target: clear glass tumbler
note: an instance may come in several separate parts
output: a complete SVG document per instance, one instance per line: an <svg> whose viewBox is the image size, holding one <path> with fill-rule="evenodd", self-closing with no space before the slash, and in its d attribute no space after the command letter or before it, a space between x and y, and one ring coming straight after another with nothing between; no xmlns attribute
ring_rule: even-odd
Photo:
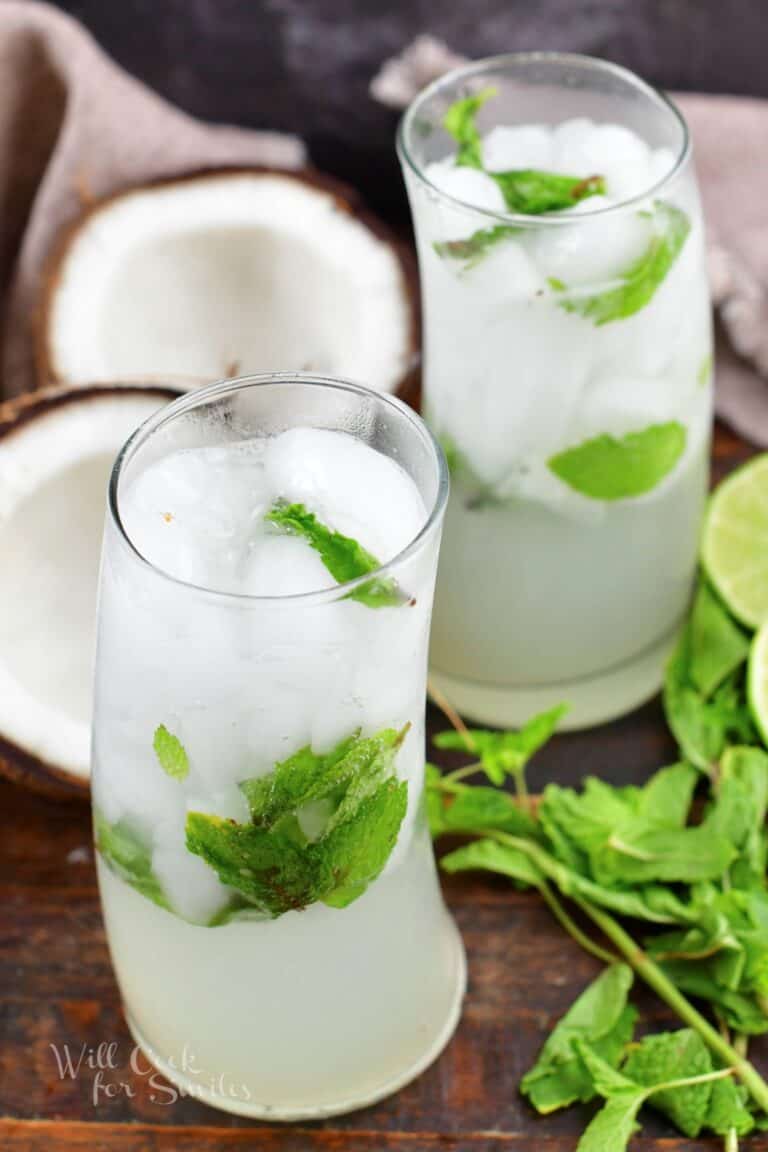
<svg viewBox="0 0 768 1152"><path fill-rule="evenodd" d="M420 93L401 122L397 141L417 237L424 319L423 413L448 455L452 484L438 579L430 658L432 678L459 709L483 722L509 725L561 700L571 704L566 724L580 726L617 716L651 696L660 685L664 660L690 596L707 478L712 416L712 340L702 218L686 125L674 105L631 73L601 60L557 54L499 56L455 71ZM457 141L444 125L447 111L458 101L477 95L475 138L470 129L462 162L455 164ZM571 210L532 208L531 192L559 190L571 186ZM573 169L580 183L561 181Z"/></svg>
<svg viewBox="0 0 768 1152"><path fill-rule="evenodd" d="M111 479L101 581L93 750L93 798L99 881L108 939L130 1029L141 1048L174 1084L220 1108L247 1116L292 1119L341 1113L386 1096L415 1076L439 1054L457 1023L466 977L459 934L442 901L423 807L425 682L432 597L448 480L443 454L421 420L402 403L346 382L301 375L271 375L226 382L185 396L145 422L122 450ZM424 521L393 560L363 577L310 592L280 595L256 596L236 592L218 573L251 516L263 516L252 493L253 449L285 431L312 428L340 432L398 463L424 502ZM179 451L204 448L209 454L182 453L180 483L166 485L168 507L145 497L147 471ZM223 483L216 455L235 449L232 499L212 513L212 495ZM358 475L358 506L384 508L375 469ZM184 532L171 556L174 574L154 559L175 522ZM296 563L309 564L310 548L296 540ZM201 583L195 552L205 553L208 577ZM313 459L301 459L302 475L314 484Z"/></svg>

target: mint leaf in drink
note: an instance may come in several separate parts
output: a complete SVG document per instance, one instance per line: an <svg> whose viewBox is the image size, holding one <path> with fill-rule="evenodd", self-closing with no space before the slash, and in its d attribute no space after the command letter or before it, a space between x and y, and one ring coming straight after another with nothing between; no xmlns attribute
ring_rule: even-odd
<svg viewBox="0 0 768 1152"><path fill-rule="evenodd" d="M238 785L248 801L253 824L269 828L282 817L312 800L326 797L347 780L352 770L348 754L354 748L360 757L361 747L377 754L386 747L395 747L397 735L393 730L386 730L376 737L362 741L358 731L338 744L330 752L322 754L314 752L310 746L303 747L286 760L278 763L272 772L243 781ZM340 764L345 766L338 771Z"/></svg>
<svg viewBox="0 0 768 1152"><path fill-rule="evenodd" d="M749 653L749 639L732 618L706 582L702 582L698 587L690 617L689 658L689 674L694 686L706 697L710 696L726 677L744 664Z"/></svg>
<svg viewBox="0 0 768 1152"><path fill-rule="evenodd" d="M268 830L199 812L189 812L186 821L186 844L189 851L201 857L215 872L222 883L236 890L265 914L276 916L293 909L302 909L318 898L311 860L304 845L289 831Z"/></svg>
<svg viewBox="0 0 768 1152"><path fill-rule="evenodd" d="M559 722L568 710L567 705L562 704L536 715L519 730L501 732L477 729L469 729L468 735L452 730L439 733L434 737L434 744L441 749L461 750L478 756L484 772L493 784L500 785L508 775L514 775L522 771L529 760L553 735Z"/></svg>
<svg viewBox="0 0 768 1152"><path fill-rule="evenodd" d="M372 737L352 736L323 756L305 748L276 766L273 772L242 784L254 821L246 825L199 812L187 814L186 838L188 850L203 858L223 882L262 913L274 917L319 901L341 908L358 898L382 870L394 846L407 808L407 782L396 780L394 759L408 730L386 729Z"/></svg>
<svg viewBox="0 0 768 1152"><path fill-rule="evenodd" d="M683 453L686 442L686 429L679 421L669 421L618 437L604 434L562 451L551 457L547 463L550 470L573 490L593 500L612 501L636 498L652 490L675 468Z"/></svg>
<svg viewBox="0 0 768 1152"><path fill-rule="evenodd" d="M94 810L94 827L95 845L106 865L121 879L147 898L163 908L169 909L170 905L161 885L152 868L150 844L136 827L126 818L111 825L99 810Z"/></svg>
<svg viewBox="0 0 768 1152"><path fill-rule="evenodd" d="M180 740L161 723L156 730L154 736L153 747L159 763L164 772L173 779L184 780L189 772L189 762L187 754Z"/></svg>
<svg viewBox="0 0 768 1152"><path fill-rule="evenodd" d="M602 176L578 177L534 169L517 169L504 172L493 172L489 173L501 190L508 210L516 214L539 215L572 207L583 199L605 193L605 181Z"/></svg>
<svg viewBox="0 0 768 1152"><path fill-rule="evenodd" d="M702 359L697 370L696 376L697 382L701 387L705 386L710 380L713 368L713 359L711 351L707 353Z"/></svg>
<svg viewBox="0 0 768 1152"><path fill-rule="evenodd" d="M329 830L311 849L318 871L327 878L327 886L320 897L326 905L338 908L346 907L364 893L371 882L377 878L390 856L407 809L407 782L389 778L367 793L359 791L355 796L354 806L347 804L343 817L331 822Z"/></svg>
<svg viewBox="0 0 768 1152"><path fill-rule="evenodd" d="M535 1064L521 1081L521 1090L540 1113L548 1113L578 1101L585 1102L593 1098L595 1091L593 1080L576 1046L576 1041L584 1041L608 1064L615 1066L632 1035L637 1012L626 1002L633 980L631 969L624 964L616 964L605 969L591 985L579 996L548 1037Z"/></svg>
<svg viewBox="0 0 768 1152"><path fill-rule="evenodd" d="M301 537L317 552L329 573L340 584L365 576L381 567L380 561L354 539L332 530L322 523L301 503L278 502L266 516L266 520L284 532ZM406 602L406 598L392 577L374 579L349 593L348 598L356 600L373 609L400 605Z"/></svg>
<svg viewBox="0 0 768 1152"><path fill-rule="evenodd" d="M565 310L582 316L599 326L631 317L644 308L652 299L681 252L690 230L690 223L685 213L679 208L667 202L656 201L653 216L655 232L644 254L621 275L616 286L600 293L581 295L572 290L558 300L559 304Z"/></svg>
<svg viewBox="0 0 768 1152"><path fill-rule="evenodd" d="M690 1028L645 1036L631 1051L622 1069L624 1075L641 1086L650 1087L674 1081L702 1076L714 1070L708 1048L698 1034ZM697 1137L707 1121L713 1086L712 1082L704 1082L673 1088L661 1088L648 1098L650 1105L667 1116L682 1133L690 1137Z"/></svg>
<svg viewBox="0 0 768 1152"><path fill-rule="evenodd" d="M492 250L521 231L518 227L507 225L499 225L478 230L466 238L448 241L439 241L432 244L436 254L443 259L459 262L463 264L463 270L466 271L474 267Z"/></svg>
<svg viewBox="0 0 768 1152"><path fill-rule="evenodd" d="M446 111L443 122L444 129L453 137L457 144L456 165L478 168L483 167L480 135L476 123L476 116L481 107L496 94L496 89L489 87L471 96L455 101Z"/></svg>

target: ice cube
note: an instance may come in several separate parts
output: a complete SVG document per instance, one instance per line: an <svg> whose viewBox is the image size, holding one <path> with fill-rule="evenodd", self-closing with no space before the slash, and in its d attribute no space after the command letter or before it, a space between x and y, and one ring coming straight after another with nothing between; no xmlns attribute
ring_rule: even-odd
<svg viewBox="0 0 768 1152"><path fill-rule="evenodd" d="M317 553L301 538L282 535L259 535L254 537L243 577L243 588L249 595L264 596L288 596L311 592L334 586L335 582Z"/></svg>
<svg viewBox="0 0 768 1152"><path fill-rule="evenodd" d="M629 199L642 194L653 183L650 173L650 158L648 145L638 135L622 125L614 124L599 124L586 137L583 144L585 168L582 175L598 174L605 177L607 195L617 201Z"/></svg>
<svg viewBox="0 0 768 1152"><path fill-rule="evenodd" d="M649 161L649 181L650 185L654 185L664 179L671 172L675 165L676 159L674 152L670 149L665 147L661 147L651 151Z"/></svg>
<svg viewBox="0 0 768 1152"><path fill-rule="evenodd" d="M552 132L553 169L567 175L590 175L586 171L585 142L594 130L595 125L591 119L581 117L566 120L555 126Z"/></svg>
<svg viewBox="0 0 768 1152"><path fill-rule="evenodd" d="M423 525L426 513L415 483L395 461L345 433L296 427L271 440L265 453L266 482L274 499L302 502L330 527L357 540L383 563L393 558L411 541Z"/></svg>
<svg viewBox="0 0 768 1152"><path fill-rule="evenodd" d="M206 924L230 899L231 893L218 879L215 873L203 859L189 852L183 838L175 843L167 841L157 846L152 853L152 867L174 911L179 915L195 923Z"/></svg>
<svg viewBox="0 0 768 1152"><path fill-rule="evenodd" d="M591 361L592 329L579 317L568 314L543 294L519 304L498 291L494 298L477 303L477 315L471 309L469 298L457 333L426 347L432 378L440 382L440 391L433 401L440 429L456 442L478 480L494 485L518 462L548 451L559 439L586 380ZM464 340L469 339L474 352L470 361L460 355Z"/></svg>
<svg viewBox="0 0 768 1152"><path fill-rule="evenodd" d="M458 166L451 162L442 161L428 165L425 169L424 174L427 180L446 195L474 207L500 213L505 212L505 203L501 190L492 178L480 170L464 166Z"/></svg>
<svg viewBox="0 0 768 1152"><path fill-rule="evenodd" d="M483 140L482 147L483 162L486 169L497 172L515 169L531 169L550 170L553 165L553 144L551 130L543 125L521 125L519 126L499 126L490 130Z"/></svg>
<svg viewBox="0 0 768 1152"><path fill-rule="evenodd" d="M634 209L621 209L589 216L600 209L613 207L613 201L601 195L583 199L571 209L558 215L560 219L584 216L583 220L570 224L560 223L543 226L532 234L530 250L543 276L562 282L566 287L589 285L598 293L611 286L611 281L624 272L646 252L653 233L652 221Z"/></svg>

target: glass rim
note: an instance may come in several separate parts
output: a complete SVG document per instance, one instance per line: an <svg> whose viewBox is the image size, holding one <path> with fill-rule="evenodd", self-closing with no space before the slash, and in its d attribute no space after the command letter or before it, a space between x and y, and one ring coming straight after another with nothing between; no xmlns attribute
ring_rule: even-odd
<svg viewBox="0 0 768 1152"><path fill-rule="evenodd" d="M288 605L333 602L348 597L350 593L373 580L388 575L421 547L444 512L449 492L449 476L446 458L438 441L423 419L399 397L377 391L344 378L298 371L287 372L256 373L221 380L184 394L162 407L139 425L127 440L116 457L110 474L107 505L109 517L121 544L142 567L164 581L183 589L232 604L265 603ZM267 595L227 591L206 586L175 576L146 557L137 546L126 529L120 513L119 487L124 469L154 434L181 415L214 399L255 387L284 384L293 383L333 389L371 398L392 410L398 419L406 419L432 451L437 477L437 486L434 499L419 530L400 551L373 571L349 581L306 592L283 595Z"/></svg>
<svg viewBox="0 0 768 1152"><path fill-rule="evenodd" d="M551 51L506 53L473 61L455 68L436 79L418 93L405 110L398 123L396 135L396 148L402 167L411 171L421 184L444 201L498 224L513 223L529 227L560 227L574 224L574 215L543 214L533 215L484 208L449 194L428 179L422 167L409 152L408 141L415 118L423 105L443 89L489 72L527 63L566 63L583 69L607 73L619 78L629 86L644 93L650 100L670 114L681 130L681 144L672 167L662 178L639 193L616 203L578 212L578 221L598 218L625 211L657 194L673 180L688 161L691 153L691 138L687 122L677 106L667 95L624 66L586 54Z"/></svg>

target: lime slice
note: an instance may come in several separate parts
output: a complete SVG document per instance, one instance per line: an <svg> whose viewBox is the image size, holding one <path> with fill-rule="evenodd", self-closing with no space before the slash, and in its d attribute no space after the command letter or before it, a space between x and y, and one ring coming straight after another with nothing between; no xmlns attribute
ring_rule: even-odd
<svg viewBox="0 0 768 1152"><path fill-rule="evenodd" d="M705 571L722 599L735 617L749 627L755 629L768 620L768 452L746 464L721 483L711 498L704 526L701 557Z"/></svg>
<svg viewBox="0 0 768 1152"><path fill-rule="evenodd" d="M768 745L768 624L765 624L753 638L749 656L747 689L749 705L756 725L764 742Z"/></svg>

